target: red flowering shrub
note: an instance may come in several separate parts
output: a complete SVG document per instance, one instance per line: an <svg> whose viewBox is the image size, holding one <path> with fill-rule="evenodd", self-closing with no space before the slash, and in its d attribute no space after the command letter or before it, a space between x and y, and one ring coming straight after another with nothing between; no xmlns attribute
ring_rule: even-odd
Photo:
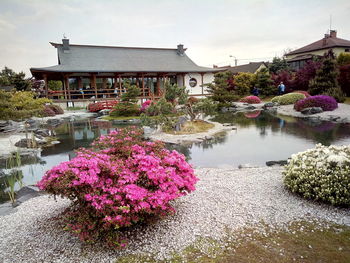
<svg viewBox="0 0 350 263"><path fill-rule="evenodd" d="M300 111L306 108L313 107L321 107L323 111L332 111L337 108L338 108L338 104L336 100L332 97L325 95L315 95L317 96L312 96L298 101L294 104L294 108L296 111Z"/></svg>
<svg viewBox="0 0 350 263"><path fill-rule="evenodd" d="M51 117L56 115L56 114L52 108L51 109L50 105L45 105L43 111L42 110L42 115L45 117Z"/></svg>
<svg viewBox="0 0 350 263"><path fill-rule="evenodd" d="M70 161L64 162L48 171L38 185L42 189L52 194L66 197L74 201L67 215L67 228L78 235L84 241L102 240L112 246L125 245L118 229L128 227L152 216L163 215L174 211L169 202L194 190L197 179L191 166L185 160L184 156L175 151L171 152L164 148L164 144L160 142L148 142L141 139L142 129L128 128L114 131L108 135L102 136L93 143L94 150L80 149L76 157Z"/></svg>
<svg viewBox="0 0 350 263"><path fill-rule="evenodd" d="M241 99L240 98L240 102L242 102L252 104L257 104L261 103L261 101L259 97L255 96L247 96L245 97Z"/></svg>
<svg viewBox="0 0 350 263"><path fill-rule="evenodd" d="M299 90L291 92L294 93L299 93L305 95L306 98L311 96L307 91Z"/></svg>
<svg viewBox="0 0 350 263"><path fill-rule="evenodd" d="M147 109L152 103L152 101L150 100L146 100L148 101L143 102L141 106L141 112L145 112Z"/></svg>
<svg viewBox="0 0 350 263"><path fill-rule="evenodd" d="M94 103L90 103L87 108L89 112L99 112L100 110L107 109L113 109L113 107L119 102L115 100L116 101L102 101Z"/></svg>

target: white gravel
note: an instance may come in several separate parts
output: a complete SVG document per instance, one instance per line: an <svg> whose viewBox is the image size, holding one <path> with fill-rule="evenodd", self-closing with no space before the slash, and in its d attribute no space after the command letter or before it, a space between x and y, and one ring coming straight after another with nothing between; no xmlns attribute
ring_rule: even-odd
<svg viewBox="0 0 350 263"><path fill-rule="evenodd" d="M139 226L132 230L129 235L130 244L124 251L113 251L103 248L99 245L83 246L75 237L61 229L57 220L50 220L61 213L70 203L66 200L60 199L56 202L47 196L43 196L32 199L19 206L16 213L6 216L0 217L0 262L115 262L120 255L139 253L154 253L160 258L170 255L173 250L178 251L194 242L198 237L210 237L218 239L224 236L226 229L238 230L246 226L256 226L262 222L272 226L282 225L294 220L319 219L341 224L350 225L350 209L341 209L304 200L290 193L284 189L282 182L281 168L265 168L236 169L232 170L204 168L195 170L200 179L197 185L197 190L191 194L177 200L174 204L177 209L176 215L154 223L148 226Z"/></svg>
<svg viewBox="0 0 350 263"><path fill-rule="evenodd" d="M333 121L345 123L350 123L350 105L346 104L339 103L338 108L332 111L326 111L321 113L310 115L304 115L301 113L294 110L294 105L286 105L278 106L277 109L277 113L279 114L303 118L317 118L321 120L329 121Z"/></svg>

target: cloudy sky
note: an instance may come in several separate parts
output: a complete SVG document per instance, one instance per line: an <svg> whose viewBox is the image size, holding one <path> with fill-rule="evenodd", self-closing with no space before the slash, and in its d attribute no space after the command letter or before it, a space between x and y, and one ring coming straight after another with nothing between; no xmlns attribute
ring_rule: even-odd
<svg viewBox="0 0 350 263"><path fill-rule="evenodd" d="M64 33L72 43L83 44L152 47L176 47L180 42L188 48L187 53L196 63L202 66L233 64L233 56L237 57L239 65L252 61L271 60L273 56L281 56L285 50L297 48L322 38L329 28L331 14L332 16L332 29L336 29L340 38L350 39L350 0L240 0L97 0L0 0L0 67L8 66L16 71L23 71L29 75L29 68L56 65L57 61L56 51L48 42L61 42Z"/></svg>

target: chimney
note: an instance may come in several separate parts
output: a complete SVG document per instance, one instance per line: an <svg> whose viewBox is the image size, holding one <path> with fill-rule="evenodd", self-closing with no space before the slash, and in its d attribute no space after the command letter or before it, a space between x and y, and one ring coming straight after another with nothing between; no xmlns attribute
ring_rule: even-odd
<svg viewBox="0 0 350 263"><path fill-rule="evenodd" d="M177 51L178 55L183 56L185 51L184 49L184 45L183 44L179 44L178 46L177 44Z"/></svg>
<svg viewBox="0 0 350 263"><path fill-rule="evenodd" d="M69 51L70 47L69 49L69 39L65 38L62 39L63 47L63 51Z"/></svg>
<svg viewBox="0 0 350 263"><path fill-rule="evenodd" d="M337 31L335 30L330 30L330 37L332 38L336 38L337 36Z"/></svg>
<svg viewBox="0 0 350 263"><path fill-rule="evenodd" d="M325 46L327 45L327 39L331 36L329 34L325 34L324 36L322 45Z"/></svg>

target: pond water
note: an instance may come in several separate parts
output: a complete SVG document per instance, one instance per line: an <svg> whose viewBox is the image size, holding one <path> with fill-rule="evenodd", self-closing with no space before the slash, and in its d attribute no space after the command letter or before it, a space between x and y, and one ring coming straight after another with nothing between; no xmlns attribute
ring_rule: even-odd
<svg viewBox="0 0 350 263"><path fill-rule="evenodd" d="M267 113L257 111L246 113L234 113L221 114L211 119L215 121L232 124L237 129L221 133L212 140L201 143L196 143L186 146L168 145L168 149L175 149L185 154L189 162L196 167L236 167L241 164L264 165L266 161L277 160L286 160L291 154L311 148L317 143L321 143L325 145L336 144L334 145L350 144L350 124L337 124L329 122L311 122L306 120L283 116L274 116ZM62 143L43 149L39 162L21 166L21 171L14 176L25 185L33 185L42 177L47 170L60 163L69 160L74 157L74 150L80 147L88 147L95 138L107 133L119 126L107 121L99 121L91 119L64 123L57 127L50 127L56 132L58 140ZM4 191L7 187L0 181L0 202L8 198ZM18 181L16 188L20 187Z"/></svg>

